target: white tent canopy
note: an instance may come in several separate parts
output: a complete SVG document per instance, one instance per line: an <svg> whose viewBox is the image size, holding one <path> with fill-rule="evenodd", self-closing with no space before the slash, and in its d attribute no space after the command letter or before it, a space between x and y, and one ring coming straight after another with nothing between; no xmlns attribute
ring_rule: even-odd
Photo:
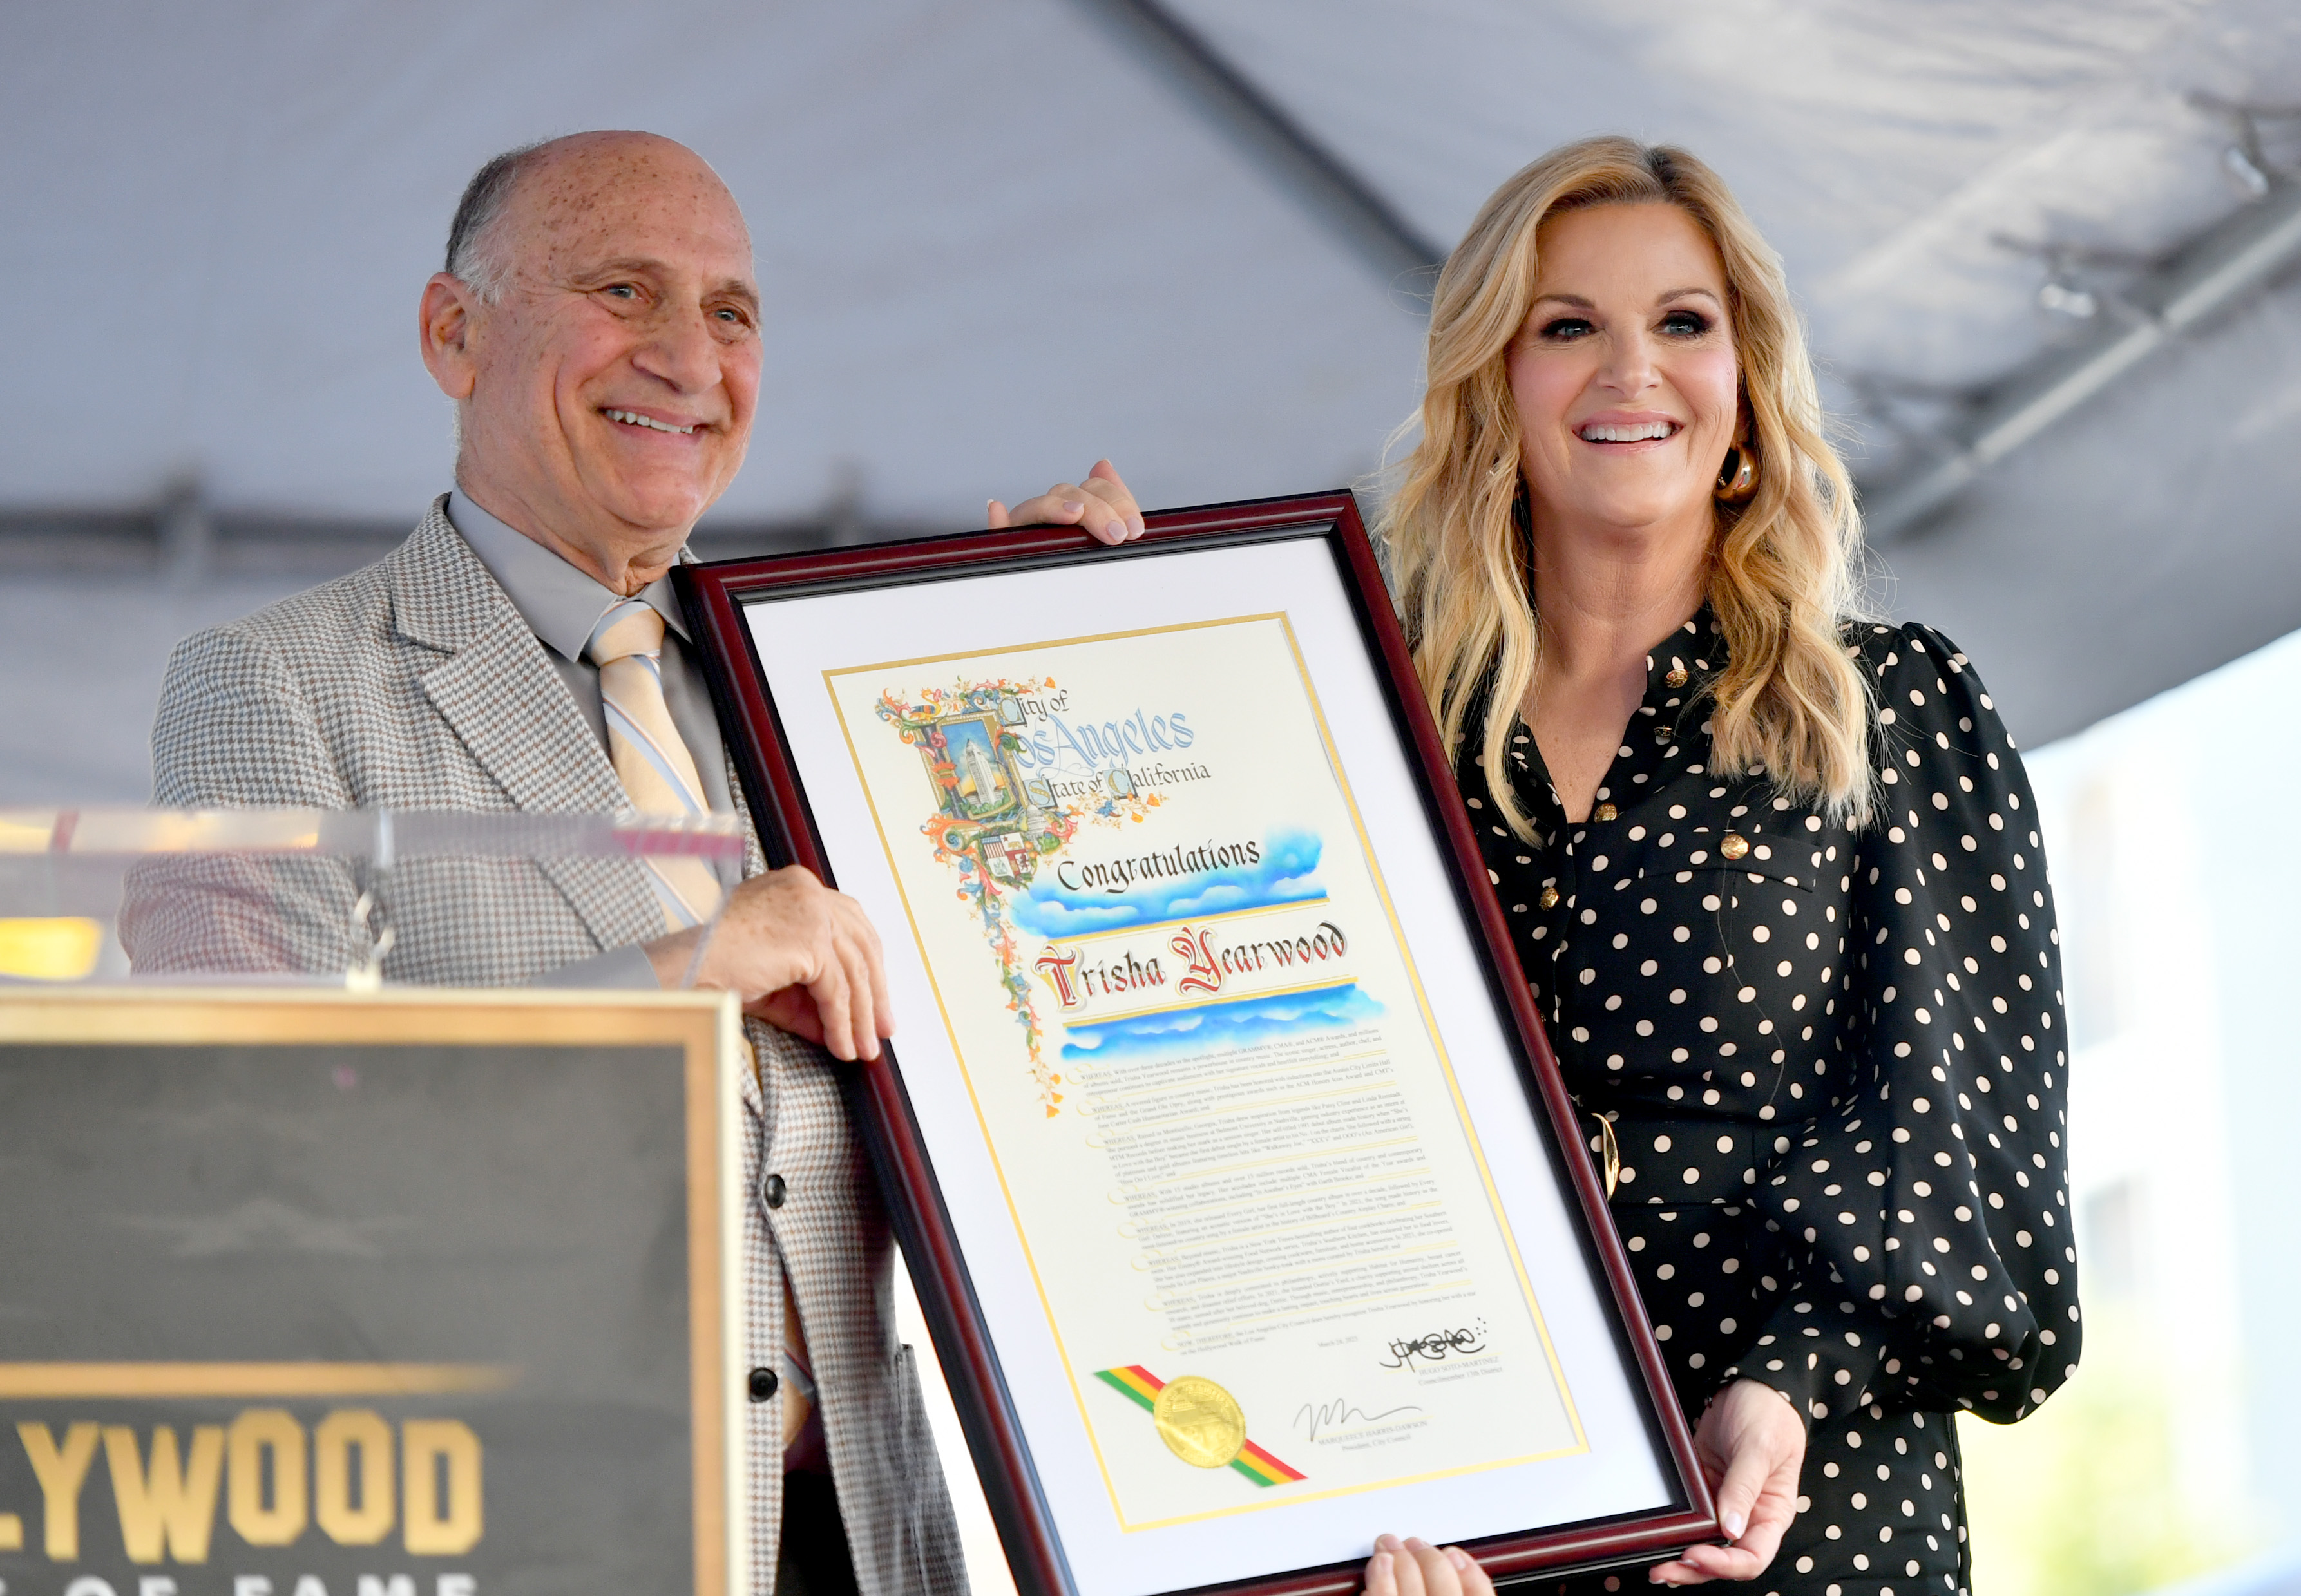
<svg viewBox="0 0 2301 1596"><path fill-rule="evenodd" d="M414 355L414 308L463 181L497 149L582 127L645 126L690 143L720 168L750 217L768 305L768 380L749 460L715 522L956 528L1109 452L1153 506L1333 487L1368 471L1416 397L1421 330L1411 290L1140 39L1142 6L1106 0L894 0L647 10L578 1L306 3L13 7L0 22L0 101L9 108L1 238L22 305L0 413L0 550L14 579L0 629L69 652L105 614L135 635L85 665L115 753L63 757L29 711L0 726L1 797L138 795L51 790L64 779L126 787L171 630L308 581L310 561L255 568L238 586L189 596L131 566L108 577L39 531L149 514L186 482L221 519L405 526L448 480L448 411ZM1443 249L1496 182L1551 144L1599 130L1686 143L1722 170L1787 260L1864 482L1883 485L1927 457L1926 430L2083 325L2038 305L2053 263L2013 245L2079 247L2058 269L2111 316L2126 278L2247 203L2224 161L2232 123L2193 96L2276 108L2301 100L2301 12L2280 0L2052 0L2028 6L1681 0L1600 14L1542 0L1172 0L1162 8L1400 219ZM1937 623L1979 659L2026 740L2059 735L2301 625L2301 542L2285 534L2301 469L2301 297L2287 285L2251 297L2054 426L1887 553L1889 607ZM2264 163L2301 155L2301 121L2266 116Z"/></svg>

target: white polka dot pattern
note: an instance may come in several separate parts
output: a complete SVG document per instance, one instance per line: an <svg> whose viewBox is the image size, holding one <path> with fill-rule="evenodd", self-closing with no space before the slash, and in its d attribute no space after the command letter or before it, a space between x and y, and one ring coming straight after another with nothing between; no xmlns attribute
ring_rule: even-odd
<svg viewBox="0 0 2301 1596"><path fill-rule="evenodd" d="M2079 1331L2065 1167L2065 1048L2054 912L2028 779L1987 695L1964 656L1927 627L1848 627L1879 703L1878 813L1859 831L1775 795L1765 774L1713 776L1704 688L1724 662L1724 644L1707 609L1649 658L1648 686L1586 823L1569 823L1528 733L1516 733L1508 773L1541 839L1529 846L1495 819L1472 748L1458 774L1526 972L1577 1107L1613 1121L1623 1166L1612 1211L1688 1416L1725 1383L1746 1375L1780 1389L1810 1420L1804 1509L1758 1589L1828 1596L1962 1590L1968 1584L1951 1408L2006 1421L2023 1416L2074 1370Z"/></svg>

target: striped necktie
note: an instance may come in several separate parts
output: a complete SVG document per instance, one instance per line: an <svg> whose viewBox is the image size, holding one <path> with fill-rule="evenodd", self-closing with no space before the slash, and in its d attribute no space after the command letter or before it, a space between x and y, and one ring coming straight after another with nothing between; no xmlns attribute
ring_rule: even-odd
<svg viewBox="0 0 2301 1596"><path fill-rule="evenodd" d="M612 764L635 808L644 814L700 815L707 808L693 758L670 716L661 681L660 656L665 627L663 616L641 599L621 600L605 614L592 633L585 652L598 668ZM676 930L701 923L715 912L724 894L716 876L702 860L688 856L650 855L646 861L669 925ZM788 1357L804 1371L807 1362L807 1341L785 1271L785 1345ZM785 1450L797 1442L820 1400L795 1385L784 1411L800 1422L785 1426Z"/></svg>
<svg viewBox="0 0 2301 1596"><path fill-rule="evenodd" d="M629 597L608 608L592 632L585 654L598 668L611 763L634 808L643 815L700 816L707 809L694 760L671 717L662 687L660 658L665 626L663 617L642 599ZM649 855L646 861L669 927L679 930L707 921L718 907L724 890L708 864L692 856Z"/></svg>

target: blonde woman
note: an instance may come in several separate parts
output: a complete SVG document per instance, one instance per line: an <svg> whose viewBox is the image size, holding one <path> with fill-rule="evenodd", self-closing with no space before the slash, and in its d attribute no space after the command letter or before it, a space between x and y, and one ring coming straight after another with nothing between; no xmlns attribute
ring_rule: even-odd
<svg viewBox="0 0 2301 1596"><path fill-rule="evenodd" d="M1847 474L1826 438L1810 360L1778 261L1715 173L1684 151L1604 138L1561 147L1519 172L1488 201L1437 283L1420 434L1382 522L1417 663L1566 1080L1590 1129L1609 1123L1620 1159L1611 1207L1733 1544L1697 1548L1648 1572L1661 1584L1762 1578L1765 1592L1868 1596L1970 1589L1953 1410L2018 1419L2074 1369L2079 1339L2063 1156L2064 1039L2054 919L2029 783L1990 699L1965 656L1930 628L1856 620L1857 517ZM1485 1579L1446 1552L1385 1537L1367 1573L1374 1596L1450 1596ZM1563 1592L1619 1588L1619 1575L1559 1585Z"/></svg>

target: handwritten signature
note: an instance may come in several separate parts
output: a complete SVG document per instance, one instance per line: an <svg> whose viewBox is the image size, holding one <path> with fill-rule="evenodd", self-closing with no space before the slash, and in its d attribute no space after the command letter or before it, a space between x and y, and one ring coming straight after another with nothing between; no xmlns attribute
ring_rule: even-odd
<svg viewBox="0 0 2301 1596"><path fill-rule="evenodd" d="M1441 1361L1450 1355L1470 1355L1485 1350L1482 1326L1430 1332L1416 1338L1391 1341L1387 1346L1388 1358L1377 1366L1385 1369L1414 1368L1418 1358L1429 1362Z"/></svg>
<svg viewBox="0 0 2301 1596"><path fill-rule="evenodd" d="M1354 1421L1360 1424L1372 1424L1401 1414L1423 1412L1419 1405L1402 1405L1378 1413L1369 1414L1338 1397L1332 1401L1315 1404L1306 1403L1299 1409L1294 1420L1308 1441L1316 1441L1323 1432L1348 1425Z"/></svg>

